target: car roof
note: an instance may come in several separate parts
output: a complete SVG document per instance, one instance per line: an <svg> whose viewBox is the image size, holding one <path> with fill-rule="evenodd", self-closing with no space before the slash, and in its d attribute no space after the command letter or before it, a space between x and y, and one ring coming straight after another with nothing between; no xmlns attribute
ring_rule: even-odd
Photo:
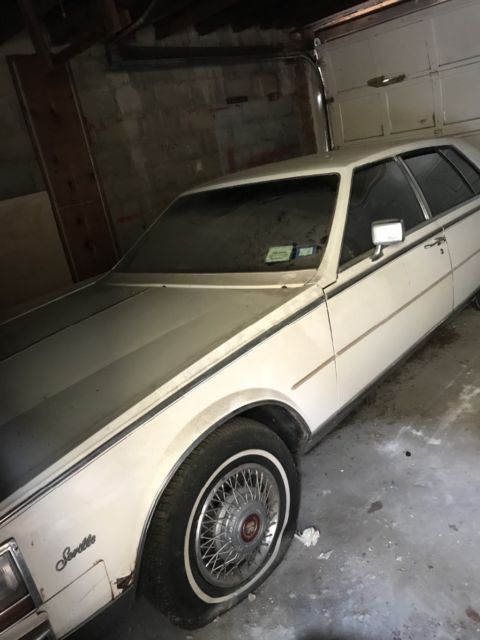
<svg viewBox="0 0 480 640"><path fill-rule="evenodd" d="M455 142L455 138L439 137L410 141L393 144L389 142L357 145L328 152L322 152L268 164L227 175L190 190L186 193L193 193L220 188L270 180L319 174L341 173L356 166L371 163L396 154L427 147L450 145Z"/></svg>

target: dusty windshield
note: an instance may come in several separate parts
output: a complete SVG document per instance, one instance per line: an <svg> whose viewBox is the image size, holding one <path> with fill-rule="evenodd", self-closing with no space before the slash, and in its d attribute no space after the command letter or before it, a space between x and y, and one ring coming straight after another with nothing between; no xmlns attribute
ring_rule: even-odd
<svg viewBox="0 0 480 640"><path fill-rule="evenodd" d="M339 181L339 175L319 175L256 183L195 193L181 197L158 219L139 243L118 266L117 271L135 273L231 273L264 272L315 269L319 266L333 217Z"/></svg>

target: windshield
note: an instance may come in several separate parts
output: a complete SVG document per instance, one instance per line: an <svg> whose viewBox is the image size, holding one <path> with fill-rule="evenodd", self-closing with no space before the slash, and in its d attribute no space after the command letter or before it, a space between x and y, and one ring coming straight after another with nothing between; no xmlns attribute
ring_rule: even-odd
<svg viewBox="0 0 480 640"><path fill-rule="evenodd" d="M178 199L159 218L141 240L119 265L117 271L135 273L235 273L285 271L318 268L327 239L334 211L339 181L339 175L312 176L256 183L189 194Z"/></svg>

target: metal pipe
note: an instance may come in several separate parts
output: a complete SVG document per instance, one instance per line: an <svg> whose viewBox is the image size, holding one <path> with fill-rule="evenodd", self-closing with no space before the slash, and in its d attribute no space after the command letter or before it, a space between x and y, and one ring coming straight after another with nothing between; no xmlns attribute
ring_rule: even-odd
<svg viewBox="0 0 480 640"><path fill-rule="evenodd" d="M133 22L122 31L117 35L123 38L138 29L143 26L155 7L158 3L158 0L152 0L145 10L143 14L139 18Z"/></svg>
<svg viewBox="0 0 480 640"><path fill-rule="evenodd" d="M280 46L210 47L175 47L147 46L118 43L117 50L121 57L128 60L153 61L169 61L173 63L188 63L192 62L199 63L204 60L208 65L211 61L238 59L280 54L284 49Z"/></svg>
<svg viewBox="0 0 480 640"><path fill-rule="evenodd" d="M270 47L266 46L252 47L167 47L118 44L117 50L121 57L125 60L134 62L134 69L143 71L153 68L155 62L174 65L180 64L190 66L221 64L246 64L254 62L270 60L278 60L303 61L314 73L317 90L313 115L316 126L317 147L319 147L319 136L323 135L323 150L328 151L333 149L331 129L328 114L324 81L318 60L313 58L305 52L284 52L281 47ZM138 62L147 63L139 68ZM126 68L114 63L113 67Z"/></svg>
<svg viewBox="0 0 480 640"><path fill-rule="evenodd" d="M316 131L317 142L321 131L323 132L324 140L324 150L328 152L333 149L333 142L330 119L328 113L324 78L319 64L317 55L315 52L315 59L305 53L299 52L291 54L285 54L280 57L287 60L291 55L293 59L301 59L306 63L309 68L313 70L318 86L318 92L315 100L315 105L314 118L317 122L317 133ZM321 120L320 127L318 127L318 116L321 115Z"/></svg>

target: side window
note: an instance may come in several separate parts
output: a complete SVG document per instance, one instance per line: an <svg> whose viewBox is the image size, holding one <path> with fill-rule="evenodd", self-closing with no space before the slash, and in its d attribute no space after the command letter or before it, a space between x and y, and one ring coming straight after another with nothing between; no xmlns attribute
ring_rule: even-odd
<svg viewBox="0 0 480 640"><path fill-rule="evenodd" d="M426 199L433 217L451 208L457 206L470 199L475 195L461 175L438 151L428 151L417 154L405 156L404 160L417 181Z"/></svg>
<svg viewBox="0 0 480 640"><path fill-rule="evenodd" d="M441 150L451 163L459 170L470 186L474 191L476 195L480 194L480 170L459 153L452 148L445 148Z"/></svg>
<svg viewBox="0 0 480 640"><path fill-rule="evenodd" d="M365 253L373 250L371 238L371 226L374 221L390 219L403 219L406 231L425 221L424 215L417 199L404 173L394 160L387 161L355 170L352 179L352 186L340 261L342 265Z"/></svg>

